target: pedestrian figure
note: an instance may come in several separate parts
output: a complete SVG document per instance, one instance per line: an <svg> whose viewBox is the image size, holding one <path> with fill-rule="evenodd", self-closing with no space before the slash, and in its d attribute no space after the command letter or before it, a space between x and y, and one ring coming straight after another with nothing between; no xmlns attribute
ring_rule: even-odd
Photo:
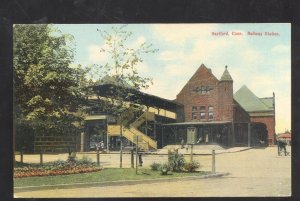
<svg viewBox="0 0 300 201"><path fill-rule="evenodd" d="M279 141L278 142L278 155L282 155L280 154L283 149L285 156L287 156L287 154L286 147L287 143L281 140Z"/></svg>
<svg viewBox="0 0 300 201"><path fill-rule="evenodd" d="M96 149L96 151L99 151L100 149L100 143L95 143Z"/></svg>
<svg viewBox="0 0 300 201"><path fill-rule="evenodd" d="M184 147L184 139L182 139L181 142L181 149L185 148Z"/></svg>
<svg viewBox="0 0 300 201"><path fill-rule="evenodd" d="M139 160L139 166L142 166L143 162L142 158L142 154L138 154Z"/></svg>
<svg viewBox="0 0 300 201"><path fill-rule="evenodd" d="M102 141L101 140L100 145L101 150L105 149L104 148L104 142Z"/></svg>
<svg viewBox="0 0 300 201"><path fill-rule="evenodd" d="M197 142L198 145L202 140L202 137L200 136Z"/></svg>

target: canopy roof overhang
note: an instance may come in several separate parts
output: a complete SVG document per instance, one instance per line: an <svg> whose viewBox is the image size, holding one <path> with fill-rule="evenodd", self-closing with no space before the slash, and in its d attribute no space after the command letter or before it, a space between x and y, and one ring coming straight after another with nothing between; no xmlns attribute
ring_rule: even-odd
<svg viewBox="0 0 300 201"><path fill-rule="evenodd" d="M124 91L123 95L122 93L122 98L127 101L134 102L132 103L140 104L151 107L164 109L172 112L176 112L178 108L180 108L184 106L174 101L166 99L156 96L142 92L132 88L122 88L122 91ZM92 88L94 92L97 96L106 97L111 97L115 95L115 92L121 87L111 84L103 84L101 85L93 86ZM128 96L129 92L132 95Z"/></svg>
<svg viewBox="0 0 300 201"><path fill-rule="evenodd" d="M228 124L233 122L229 121L211 121L209 122L182 122L176 123L162 124L165 126L189 126L204 125L215 125Z"/></svg>
<svg viewBox="0 0 300 201"><path fill-rule="evenodd" d="M103 120L107 119L108 116L106 115L90 115L88 116L87 116L83 119L86 121L99 120Z"/></svg>

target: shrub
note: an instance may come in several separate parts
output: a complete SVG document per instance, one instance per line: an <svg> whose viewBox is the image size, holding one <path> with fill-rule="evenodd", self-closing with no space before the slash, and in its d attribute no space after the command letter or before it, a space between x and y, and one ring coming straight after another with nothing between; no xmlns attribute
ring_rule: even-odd
<svg viewBox="0 0 300 201"><path fill-rule="evenodd" d="M185 163L184 168L186 170L189 172L194 172L197 168L201 167L200 166L199 162L193 160L192 162Z"/></svg>
<svg viewBox="0 0 300 201"><path fill-rule="evenodd" d="M158 163L154 162L150 165L151 169L151 170L156 171L158 171L161 165Z"/></svg>
<svg viewBox="0 0 300 201"><path fill-rule="evenodd" d="M81 165L95 165L96 163L92 161L92 159L87 156L83 156L82 158L76 161L76 164Z"/></svg>
<svg viewBox="0 0 300 201"><path fill-rule="evenodd" d="M67 163L74 164L76 163L76 153L74 152L72 152L71 155L68 156Z"/></svg>
<svg viewBox="0 0 300 201"><path fill-rule="evenodd" d="M172 171L177 172L179 172L183 170L185 162L184 156L183 155L178 153L178 150L174 150L176 151L169 151L168 154L168 159L169 165L172 170Z"/></svg>
<svg viewBox="0 0 300 201"><path fill-rule="evenodd" d="M168 173L171 169L169 165L165 163L161 165L160 164L159 170L161 171L161 175L167 175Z"/></svg>
<svg viewBox="0 0 300 201"><path fill-rule="evenodd" d="M40 176L61 175L69 174L82 173L89 172L100 171L102 168L96 165L97 164L90 161L92 160L84 156L82 159L78 160L75 159L74 154L73 156L74 158L70 160L75 160L75 162L73 161L72 163L68 162L69 158L67 161L58 160L53 162L45 163L43 165L35 164L22 164L22 166L15 167L14 170L14 177L17 178L25 177Z"/></svg>

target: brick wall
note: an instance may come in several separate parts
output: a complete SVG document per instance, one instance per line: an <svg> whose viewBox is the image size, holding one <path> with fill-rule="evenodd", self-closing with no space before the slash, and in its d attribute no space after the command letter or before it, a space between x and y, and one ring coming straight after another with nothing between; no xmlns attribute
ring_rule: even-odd
<svg viewBox="0 0 300 201"><path fill-rule="evenodd" d="M239 104L235 103L233 108L234 118L234 122L250 122L250 117L248 113L242 108L241 107Z"/></svg>
<svg viewBox="0 0 300 201"><path fill-rule="evenodd" d="M213 75L210 69L208 69L202 64L200 67L188 82L183 88L177 96L176 101L184 105L183 114L178 114L178 116L182 116L182 120L187 121L187 122L192 121L192 106L197 106L196 115L197 119L193 121L200 121L200 110L200 106L205 106L205 110L206 114L205 119L201 120L202 121L208 121L210 120L208 116L209 111L208 110L209 106L213 106L213 121L233 121L233 93L232 82L219 82L217 78ZM195 90L201 88L201 86L208 87L209 85L210 89L209 94L201 94L201 91L195 92Z"/></svg>
<svg viewBox="0 0 300 201"><path fill-rule="evenodd" d="M219 117L218 119L220 120L227 121L233 121L233 82L226 81L222 81L219 83L218 92L219 107L218 111Z"/></svg>
<svg viewBox="0 0 300 201"><path fill-rule="evenodd" d="M49 133L49 134L40 133L35 135L34 144L34 152L37 153L41 151L46 152L58 152L67 153L69 150L74 151L79 151L80 147L80 137L78 133L62 134L53 134Z"/></svg>
<svg viewBox="0 0 300 201"><path fill-rule="evenodd" d="M251 117L251 122L260 122L265 124L267 128L268 134L269 144L274 144L274 138L275 128L275 124L274 117L272 116L269 116L265 117Z"/></svg>

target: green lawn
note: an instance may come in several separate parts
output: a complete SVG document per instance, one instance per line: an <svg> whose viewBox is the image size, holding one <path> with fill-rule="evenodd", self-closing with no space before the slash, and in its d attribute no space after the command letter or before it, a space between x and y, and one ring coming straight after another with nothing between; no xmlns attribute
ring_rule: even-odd
<svg viewBox="0 0 300 201"><path fill-rule="evenodd" d="M14 187L29 186L51 185L62 184L82 183L97 182L117 181L122 180L141 180L145 179L166 178L176 177L197 176L206 174L209 172L195 172L191 173L183 172L179 173L175 172L172 172L167 175L160 175L160 171L154 171L147 169L140 169L137 176L135 173L135 169L129 169L125 168L121 169L115 168L110 168L97 172L67 175L55 176L33 177L14 179Z"/></svg>

